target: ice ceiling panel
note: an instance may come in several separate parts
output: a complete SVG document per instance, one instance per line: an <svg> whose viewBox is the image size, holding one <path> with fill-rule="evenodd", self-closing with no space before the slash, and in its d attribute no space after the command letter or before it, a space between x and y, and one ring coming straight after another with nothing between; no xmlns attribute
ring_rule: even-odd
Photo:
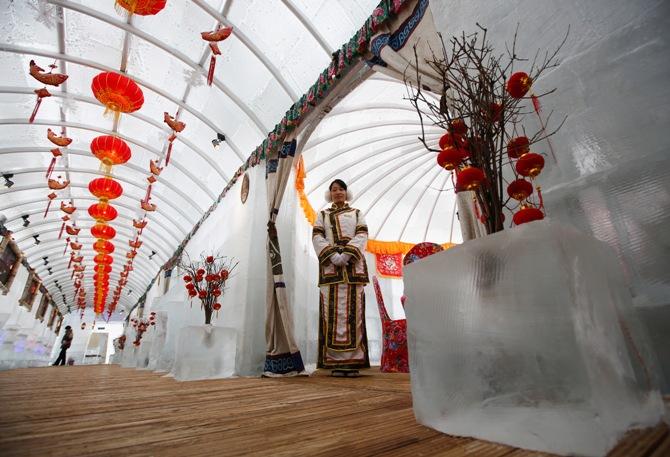
<svg viewBox="0 0 670 457"><path fill-rule="evenodd" d="M58 48L58 43L56 29L60 19L55 8L50 5L39 5L33 2L16 2L7 2L1 11L0 28L0 35L4 44L8 42L14 45L28 47L35 49L56 52Z"/></svg>
<svg viewBox="0 0 670 457"><path fill-rule="evenodd" d="M65 54L75 55L81 58L98 62L99 64L111 67L116 67L120 64L123 45L124 32L117 28L95 18L70 10L65 10L65 24L66 28L65 39Z"/></svg>

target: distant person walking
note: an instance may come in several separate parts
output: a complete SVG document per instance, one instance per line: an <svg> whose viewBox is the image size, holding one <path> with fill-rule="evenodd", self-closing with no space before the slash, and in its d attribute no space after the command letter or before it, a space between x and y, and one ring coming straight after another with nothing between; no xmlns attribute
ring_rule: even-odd
<svg viewBox="0 0 670 457"><path fill-rule="evenodd" d="M71 345L73 338L73 332L71 326L65 326L65 333L62 339L61 344L61 349L60 353L58 357L54 363L53 366L61 365L65 365L66 359L66 351Z"/></svg>

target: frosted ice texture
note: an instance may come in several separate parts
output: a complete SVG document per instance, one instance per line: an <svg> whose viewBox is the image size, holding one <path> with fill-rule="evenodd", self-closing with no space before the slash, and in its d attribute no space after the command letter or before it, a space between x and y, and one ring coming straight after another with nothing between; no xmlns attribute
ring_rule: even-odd
<svg viewBox="0 0 670 457"><path fill-rule="evenodd" d="M171 373L177 381L224 378L233 376L235 371L236 341L236 333L233 329L208 325L188 326L182 328L178 337L174 366Z"/></svg>
<svg viewBox="0 0 670 457"><path fill-rule="evenodd" d="M645 336L633 316L631 297L615 254L605 244L573 229L543 221L529 224L469 242L405 267L405 291L412 306L407 307L409 355L414 411L420 423L449 434L469 436L531 449L561 454L602 455L613 446L627 429L655 425L662 415L663 407L657 384L655 365L649 352Z"/></svg>

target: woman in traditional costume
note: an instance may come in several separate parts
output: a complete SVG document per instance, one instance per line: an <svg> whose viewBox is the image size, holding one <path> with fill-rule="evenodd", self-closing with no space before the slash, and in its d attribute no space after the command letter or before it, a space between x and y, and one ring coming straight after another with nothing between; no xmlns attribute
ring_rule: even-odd
<svg viewBox="0 0 670 457"><path fill-rule="evenodd" d="M346 200L351 200L351 195L347 190L347 185L341 180L337 179L331 183L326 194L326 200L332 203L331 207L319 212L313 230L313 245L319 261L319 274L320 302L319 315L318 368L332 369L332 376L358 376L358 369L370 367L365 322L365 301L364 286L369 282L366 262L364 252L368 236L368 229L362 212L348 205Z"/></svg>

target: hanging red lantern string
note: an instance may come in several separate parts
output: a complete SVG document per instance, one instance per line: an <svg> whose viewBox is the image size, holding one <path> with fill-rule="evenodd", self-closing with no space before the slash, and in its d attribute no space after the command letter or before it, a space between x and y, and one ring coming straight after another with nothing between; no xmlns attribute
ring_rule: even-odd
<svg viewBox="0 0 670 457"><path fill-rule="evenodd" d="M110 242L105 240L97 240L93 245L93 250L98 253L101 254L111 254L113 253L115 249L114 245Z"/></svg>
<svg viewBox="0 0 670 457"><path fill-rule="evenodd" d="M201 32L201 36L203 40L208 41L212 53L207 79L208 86L212 85L217 55L221 55L221 52L218 46L218 42L225 40L232 34L233 28L231 27L222 27L220 23L215 30L211 32Z"/></svg>
<svg viewBox="0 0 670 457"><path fill-rule="evenodd" d="M68 75L65 74L53 73L53 70L58 67L54 64L50 65L50 71L46 74L43 69L36 64L34 60L31 60L29 64L29 74L38 81L44 84L57 87L68 79ZM50 97L51 93L45 88L33 90L37 97L36 104L32 113L29 119L29 123L33 123L40 106L43 98Z"/></svg>
<svg viewBox="0 0 670 457"><path fill-rule="evenodd" d="M526 177L534 178L541 173L545 163L544 158L539 154L534 153L530 152L522 155L517 162L515 167L517 172L518 173L523 176Z"/></svg>
<svg viewBox="0 0 670 457"><path fill-rule="evenodd" d="M107 240L113 239L116 235L116 230L112 227L103 223L99 223L95 225L90 229L92 235L96 238L100 239Z"/></svg>
<svg viewBox="0 0 670 457"><path fill-rule="evenodd" d="M533 192L533 187L531 183L523 179L517 179L509 184L507 188L508 195L513 199L521 201L527 199Z"/></svg>
<svg viewBox="0 0 670 457"><path fill-rule="evenodd" d="M457 172L455 191L458 192L478 189L486 180L484 172L479 168L468 166Z"/></svg>
<svg viewBox="0 0 670 457"><path fill-rule="evenodd" d="M106 107L105 113L114 112L115 121L117 121L121 113L128 113L136 111L143 105L144 100L142 91L134 81L126 76L116 73L108 72L104 72L94 77L91 87L94 97Z"/></svg>
<svg viewBox="0 0 670 457"><path fill-rule="evenodd" d="M126 163L131 157L131 151L126 142L117 137L108 135L95 137L91 142L90 147L92 154L101 161L101 170L107 175L111 174L112 166Z"/></svg>
<svg viewBox="0 0 670 457"><path fill-rule="evenodd" d="M168 147L166 156L165 167L169 164L170 157L174 140L176 139L177 133L181 132L185 129L186 125L184 122L179 121L176 119L179 115L179 109L175 117L170 116L168 112L164 112L164 122L171 128L172 132L168 139Z"/></svg>
<svg viewBox="0 0 670 457"><path fill-rule="evenodd" d="M526 223L544 219L544 214L541 210L530 205L522 205L522 207L519 211L515 213L513 217L513 221L515 225L520 225Z"/></svg>

